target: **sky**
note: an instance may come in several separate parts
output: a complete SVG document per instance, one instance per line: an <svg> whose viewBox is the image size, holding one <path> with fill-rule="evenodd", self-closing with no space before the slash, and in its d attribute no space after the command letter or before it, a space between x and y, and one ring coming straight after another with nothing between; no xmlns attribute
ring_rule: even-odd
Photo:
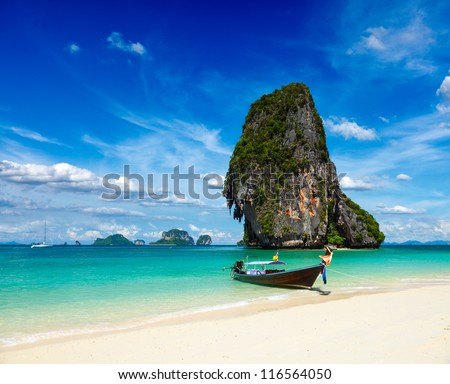
<svg viewBox="0 0 450 384"><path fill-rule="evenodd" d="M0 2L0 242L16 241L27 244L43 240L45 222L48 242L92 244L96 238L120 233L132 240L156 241L164 231L174 228L186 229L195 240L200 234L211 234L214 244L235 244L243 235L243 224L233 220L220 193L222 178L252 102L292 82L303 82L309 87L325 127L329 152L339 174L346 174L340 181L343 191L376 218L388 242L450 240L450 3L446 1L284 1L96 1L26 1Z"/></svg>

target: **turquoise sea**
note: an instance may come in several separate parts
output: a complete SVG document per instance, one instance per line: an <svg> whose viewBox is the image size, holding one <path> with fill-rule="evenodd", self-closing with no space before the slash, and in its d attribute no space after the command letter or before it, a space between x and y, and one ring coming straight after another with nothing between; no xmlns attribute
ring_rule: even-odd
<svg viewBox="0 0 450 384"><path fill-rule="evenodd" d="M236 260L248 257L250 261L272 259L273 251L230 246L182 247L101 247L71 246L36 249L19 246L0 246L0 347L32 342L55 337L134 327L163 319L186 314L246 305L259 301L282 300L293 297L310 301L323 299L317 290L294 290L262 287L231 280L229 271L221 268L231 266ZM328 270L328 284L324 285L319 277L314 287L329 291L333 294L374 292L381 290L450 283L450 246L392 246L374 250L338 250L334 252L333 261ZM279 259L287 262L289 269L318 263L322 250L280 250Z"/></svg>

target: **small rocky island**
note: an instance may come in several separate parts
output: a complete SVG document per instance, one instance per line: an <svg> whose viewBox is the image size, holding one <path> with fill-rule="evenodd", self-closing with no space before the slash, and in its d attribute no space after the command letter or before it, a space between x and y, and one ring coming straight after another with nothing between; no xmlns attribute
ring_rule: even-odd
<svg viewBox="0 0 450 384"><path fill-rule="evenodd" d="M133 243L121 234L116 234L106 237L105 239L101 238L97 238L93 244L95 246L128 246L133 245Z"/></svg>
<svg viewBox="0 0 450 384"><path fill-rule="evenodd" d="M308 88L304 83L293 83L260 98L252 104L245 121L241 137L236 145L230 161L223 192L230 210L234 207L233 217L240 221L244 216L244 244L267 248L321 248L327 243L354 248L378 248L385 238L374 217L355 203L341 191L334 163L331 161L327 147L324 127Z"/></svg>
<svg viewBox="0 0 450 384"><path fill-rule="evenodd" d="M196 243L196 245L205 246L210 245L212 244L212 240L211 236L207 235L200 235Z"/></svg>
<svg viewBox="0 0 450 384"><path fill-rule="evenodd" d="M208 235L201 235L196 243L192 237L186 231L178 229L172 229L162 233L162 238L155 242L148 244L151 245L198 245L203 246L212 244L212 238ZM93 244L95 246L145 246L145 240L138 239L133 242L129 240L121 234L115 234L104 238L97 238Z"/></svg>
<svg viewBox="0 0 450 384"><path fill-rule="evenodd" d="M150 243L153 245L194 245L195 243L193 237L189 236L188 232L183 230L177 229L172 229L162 233L162 238L156 242Z"/></svg>
<svg viewBox="0 0 450 384"><path fill-rule="evenodd" d="M194 239L190 236L188 232L183 230L177 229L172 229L162 233L162 238L155 242L149 244L154 245L196 245L203 246L212 244L212 238L208 235L202 235L198 238L197 242L194 242Z"/></svg>

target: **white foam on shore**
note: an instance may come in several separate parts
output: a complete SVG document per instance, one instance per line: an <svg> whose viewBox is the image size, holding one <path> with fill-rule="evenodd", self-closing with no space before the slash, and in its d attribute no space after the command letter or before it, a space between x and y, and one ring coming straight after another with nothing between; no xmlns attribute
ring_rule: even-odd
<svg viewBox="0 0 450 384"><path fill-rule="evenodd" d="M289 295L287 294L281 294L277 295L269 296L267 299L270 301L277 301L287 299L289 298Z"/></svg>

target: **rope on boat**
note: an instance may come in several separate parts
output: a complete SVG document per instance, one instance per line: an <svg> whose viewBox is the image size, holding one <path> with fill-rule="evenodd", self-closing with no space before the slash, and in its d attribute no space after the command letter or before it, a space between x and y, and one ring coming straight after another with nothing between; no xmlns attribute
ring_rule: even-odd
<svg viewBox="0 0 450 384"><path fill-rule="evenodd" d="M350 277L361 280L369 282L378 284L379 285L384 285L384 284L378 281L376 281L369 279L360 277L353 275L352 275L338 271L329 267L327 267L328 270L336 273Z"/></svg>

